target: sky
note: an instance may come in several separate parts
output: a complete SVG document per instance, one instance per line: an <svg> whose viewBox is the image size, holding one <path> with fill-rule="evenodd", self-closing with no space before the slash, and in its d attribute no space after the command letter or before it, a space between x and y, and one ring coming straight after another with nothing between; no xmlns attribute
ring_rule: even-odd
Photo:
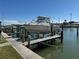
<svg viewBox="0 0 79 59"><path fill-rule="evenodd" d="M0 20L4 22L5 23L9 24L10 23L16 23L31 22L33 20L35 20L37 16L47 16L51 18L51 21L56 22L61 22L65 20L66 18L68 22L69 20L70 22L70 18L72 21L79 21L79 0L0 0ZM71 15L72 13L72 17Z"/></svg>

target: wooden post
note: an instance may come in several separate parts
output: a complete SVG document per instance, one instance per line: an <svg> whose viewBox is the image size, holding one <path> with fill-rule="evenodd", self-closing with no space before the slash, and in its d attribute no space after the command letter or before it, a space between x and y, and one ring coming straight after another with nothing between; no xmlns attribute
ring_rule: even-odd
<svg viewBox="0 0 79 59"><path fill-rule="evenodd" d="M55 35L55 31L53 31L53 35Z"/></svg>
<svg viewBox="0 0 79 59"><path fill-rule="evenodd" d="M25 42L25 27L23 25L22 30L22 42Z"/></svg>
<svg viewBox="0 0 79 59"><path fill-rule="evenodd" d="M77 38L78 36L78 25L77 27Z"/></svg>
<svg viewBox="0 0 79 59"><path fill-rule="evenodd" d="M50 42L51 46L53 44L55 44L55 40L53 39L51 39Z"/></svg>
<svg viewBox="0 0 79 59"><path fill-rule="evenodd" d="M52 39L50 40L51 42L51 46L52 44L55 45L55 43L56 39Z"/></svg>
<svg viewBox="0 0 79 59"><path fill-rule="evenodd" d="M61 43L63 43L63 29L61 32Z"/></svg>
<svg viewBox="0 0 79 59"><path fill-rule="evenodd" d="M31 48L30 39L29 37L28 40L28 48Z"/></svg>
<svg viewBox="0 0 79 59"><path fill-rule="evenodd" d="M63 23L61 27L62 29L63 32Z"/></svg>
<svg viewBox="0 0 79 59"><path fill-rule="evenodd" d="M41 38L40 37L40 33L37 33L38 37L37 39Z"/></svg>
<svg viewBox="0 0 79 59"><path fill-rule="evenodd" d="M52 24L51 22L50 27L51 36L53 36L53 31Z"/></svg>
<svg viewBox="0 0 79 59"><path fill-rule="evenodd" d="M38 44L37 47L39 50L41 46L39 45L41 45L39 41L37 44Z"/></svg>
<svg viewBox="0 0 79 59"><path fill-rule="evenodd" d="M17 25L17 37L19 37L19 25Z"/></svg>
<svg viewBox="0 0 79 59"><path fill-rule="evenodd" d="M27 36L28 36L26 32L26 28L25 31L25 35L24 33L25 38L24 42L25 41L27 40Z"/></svg>
<svg viewBox="0 0 79 59"><path fill-rule="evenodd" d="M61 43L63 43L63 25L62 23L62 27L61 36Z"/></svg>
<svg viewBox="0 0 79 59"><path fill-rule="evenodd" d="M53 24L51 22L50 26L51 36L55 35L55 30L53 33L53 25L52 27ZM49 44L55 44L55 39L51 39L50 41L52 42Z"/></svg>
<svg viewBox="0 0 79 59"><path fill-rule="evenodd" d="M28 48L31 48L30 40L31 41L30 37L30 33L28 31Z"/></svg>
<svg viewBox="0 0 79 59"><path fill-rule="evenodd" d="M13 35L13 24L11 27L11 32Z"/></svg>
<svg viewBox="0 0 79 59"><path fill-rule="evenodd" d="M24 24L24 40L25 42L28 36L26 32L26 26Z"/></svg>

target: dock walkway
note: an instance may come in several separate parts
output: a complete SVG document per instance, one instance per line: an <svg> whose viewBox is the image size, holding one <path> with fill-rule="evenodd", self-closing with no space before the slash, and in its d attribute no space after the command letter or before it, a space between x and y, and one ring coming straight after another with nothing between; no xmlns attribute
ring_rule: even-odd
<svg viewBox="0 0 79 59"><path fill-rule="evenodd" d="M55 39L61 37L61 35L56 34L56 35L43 38L37 39L30 41L30 44L33 44L41 42L48 40ZM28 45L28 42L25 42L22 44L27 45Z"/></svg>

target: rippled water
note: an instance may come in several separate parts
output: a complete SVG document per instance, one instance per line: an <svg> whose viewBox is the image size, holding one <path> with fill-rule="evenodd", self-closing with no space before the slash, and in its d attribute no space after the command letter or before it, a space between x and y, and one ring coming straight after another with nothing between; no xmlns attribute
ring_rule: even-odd
<svg viewBox="0 0 79 59"><path fill-rule="evenodd" d="M64 28L64 36L63 40L64 38L63 44L56 45L52 47L48 47L40 50L36 52L38 53L38 54L46 59L79 59L79 38L77 36L77 29L75 28Z"/></svg>

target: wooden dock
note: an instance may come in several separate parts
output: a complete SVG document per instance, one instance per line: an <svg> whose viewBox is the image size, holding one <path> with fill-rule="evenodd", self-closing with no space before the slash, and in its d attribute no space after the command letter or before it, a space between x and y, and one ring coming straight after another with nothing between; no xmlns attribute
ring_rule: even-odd
<svg viewBox="0 0 79 59"><path fill-rule="evenodd" d="M62 36L57 34L56 35L47 37L34 40L30 41L30 44L33 44L45 41L49 40L53 39L51 40L58 38L60 38ZM28 42L25 42L22 44L27 45L28 45Z"/></svg>

